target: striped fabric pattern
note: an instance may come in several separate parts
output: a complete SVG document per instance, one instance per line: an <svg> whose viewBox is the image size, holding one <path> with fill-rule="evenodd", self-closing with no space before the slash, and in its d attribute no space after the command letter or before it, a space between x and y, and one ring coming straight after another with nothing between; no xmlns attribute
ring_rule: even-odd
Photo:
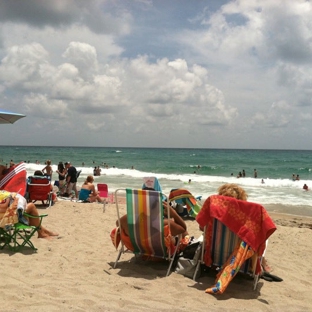
<svg viewBox="0 0 312 312"><path fill-rule="evenodd" d="M199 212L201 208L194 196L187 190L185 189L174 189L170 191L169 200L172 201L176 201L177 203L181 203L182 201L182 204L187 206L188 214L193 217L196 217Z"/></svg>
<svg viewBox="0 0 312 312"><path fill-rule="evenodd" d="M4 176L0 182L0 189L12 192L17 192L21 195L24 196L26 192L26 177L27 175L25 163L22 162L10 168L8 173Z"/></svg>
<svg viewBox="0 0 312 312"><path fill-rule="evenodd" d="M211 251L212 261L213 265L221 267L228 259L239 242L242 240L226 226L216 219L215 218L213 222L212 237ZM251 259L248 259L242 266L240 269L240 272L247 273L253 268L250 267L251 263Z"/></svg>
<svg viewBox="0 0 312 312"><path fill-rule="evenodd" d="M129 231L131 241L134 248L134 253L149 256L165 258L167 254L164 239L163 207L162 202L162 193L155 191L138 190L126 189L127 214Z"/></svg>

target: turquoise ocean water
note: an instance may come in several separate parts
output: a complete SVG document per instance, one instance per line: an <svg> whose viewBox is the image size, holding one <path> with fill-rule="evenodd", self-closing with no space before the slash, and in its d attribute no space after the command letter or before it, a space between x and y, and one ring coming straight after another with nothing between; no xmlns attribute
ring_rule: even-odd
<svg viewBox="0 0 312 312"><path fill-rule="evenodd" d="M274 150L246 150L224 149L178 149L144 148L76 147L46 147L24 146L0 146L0 158L2 164L9 164L11 159L16 163L25 160L28 174L32 175L35 170L42 169L46 160L51 159L55 172L59 161L70 161L78 170L82 170L78 183L80 186L87 175L93 174L93 167L99 165L102 169L102 175L95 178L95 183L101 182L108 184L110 192L118 188L129 187L138 188L142 186L142 178L148 176L156 176L159 180L164 192L168 194L172 188L186 188L195 195L201 195L205 198L216 193L218 187L224 183L237 183L244 187L249 195L249 200L266 205L281 205L288 206L288 213L312 215L312 151ZM246 178L237 178L237 173L244 170L246 174ZM300 181L292 181L292 174L299 175ZM305 183L310 187L311 191L304 191L302 188ZM257 180L253 176L254 169L257 169L258 175ZM53 180L59 178L54 173ZM109 167L104 169L104 163ZM190 178L192 183L187 184ZM260 183L263 178L264 183Z"/></svg>

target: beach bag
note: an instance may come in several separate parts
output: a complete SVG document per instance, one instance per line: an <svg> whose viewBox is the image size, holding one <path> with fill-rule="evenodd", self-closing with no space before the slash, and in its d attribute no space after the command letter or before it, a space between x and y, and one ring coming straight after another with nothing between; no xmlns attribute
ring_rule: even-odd
<svg viewBox="0 0 312 312"><path fill-rule="evenodd" d="M178 256L177 262L176 263L175 272L182 275L193 279L197 264L201 254L202 242L193 240L190 243ZM199 278L201 274L201 267L199 267L199 269L196 274L195 279Z"/></svg>

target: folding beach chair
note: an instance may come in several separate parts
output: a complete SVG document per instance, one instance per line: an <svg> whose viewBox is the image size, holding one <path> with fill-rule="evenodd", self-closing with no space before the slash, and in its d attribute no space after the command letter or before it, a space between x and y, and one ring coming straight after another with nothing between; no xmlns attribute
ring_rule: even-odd
<svg viewBox="0 0 312 312"><path fill-rule="evenodd" d="M172 189L170 192L169 196L169 200L176 203L186 207L182 212L178 212L180 216L189 216L195 218L199 212L201 208L201 206L198 202L197 200L188 190L184 189Z"/></svg>
<svg viewBox="0 0 312 312"><path fill-rule="evenodd" d="M215 285L206 289L206 293L219 294L223 293L230 282L235 276L239 272L251 275L254 279L253 287L255 290L261 270L261 258L264 253L266 246L266 241L271 234L277 229L264 208L259 204L238 200L234 198L223 196L213 195L206 200L196 219L200 226L204 228L204 237L200 259L197 264L193 279L194 281L201 264L204 264L209 267L219 267L219 271Z"/></svg>
<svg viewBox="0 0 312 312"><path fill-rule="evenodd" d="M166 275L167 277L169 275L173 262L176 253L181 239L181 235L178 236L177 242L173 249L166 247L165 240L165 233L163 209L163 194L159 192L147 190L118 189L115 191L117 215L119 224L120 224L120 216L118 195L122 193L126 192L127 219L130 236L130 242L134 250L127 249L125 244L129 244L129 242L124 241L125 237L121 234L121 245L114 267L115 269L122 253L129 252L139 255L161 258L165 259L169 261L169 266ZM171 218L169 214L167 218Z"/></svg>
<svg viewBox="0 0 312 312"><path fill-rule="evenodd" d="M10 250L14 252L18 252L22 250L22 248L27 247L27 246L36 251L37 249L31 241L32 236L34 235L41 226L42 221L43 217L47 217L47 214L42 215L38 216L34 216L24 213L24 216L31 218L39 218L40 220L38 226L32 226L23 224L19 222L11 225L7 225L3 228L0 227L0 250L7 246Z"/></svg>
<svg viewBox="0 0 312 312"><path fill-rule="evenodd" d="M51 182L49 178L42 176L30 176L28 179L27 185L28 201L31 202L36 202L37 200L41 200L43 205L45 204L49 207L51 207L52 203L52 196L53 192L51 189ZM46 203L43 202L46 201Z"/></svg>
<svg viewBox="0 0 312 312"><path fill-rule="evenodd" d="M97 187L100 197L104 198L103 211L104 213L105 211L106 202L107 200L109 195L108 188L107 184L103 184L99 183L98 182Z"/></svg>

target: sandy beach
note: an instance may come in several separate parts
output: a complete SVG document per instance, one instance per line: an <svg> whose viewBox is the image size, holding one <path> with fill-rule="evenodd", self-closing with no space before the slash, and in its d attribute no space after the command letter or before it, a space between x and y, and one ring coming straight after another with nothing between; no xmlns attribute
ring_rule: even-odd
<svg viewBox="0 0 312 312"><path fill-rule="evenodd" d="M1 291L2 303L1 311L204 311L312 311L311 293L312 289L311 275L312 231L312 218L293 216L277 213L269 213L277 226L277 230L270 238L266 256L273 269L273 274L283 278L283 282L270 282L260 279L256 290L252 290L252 280L237 275L223 295L216 296L204 293L205 289L213 284L215 276L207 274L196 282L174 272L165 278L167 263L136 262L131 254L123 255L116 269L111 268L118 254L111 242L109 235L116 221L116 210L114 204L107 204L105 214L100 203L89 204L66 201L59 201L50 209L38 209L42 213L49 213L42 223L49 229L59 232L60 237L50 240L32 238L38 251L34 253L26 248L20 253L13 253L5 249L1 251L0 255L3 266L2 275L3 286ZM200 235L196 221L186 220L190 234L196 237Z"/></svg>

